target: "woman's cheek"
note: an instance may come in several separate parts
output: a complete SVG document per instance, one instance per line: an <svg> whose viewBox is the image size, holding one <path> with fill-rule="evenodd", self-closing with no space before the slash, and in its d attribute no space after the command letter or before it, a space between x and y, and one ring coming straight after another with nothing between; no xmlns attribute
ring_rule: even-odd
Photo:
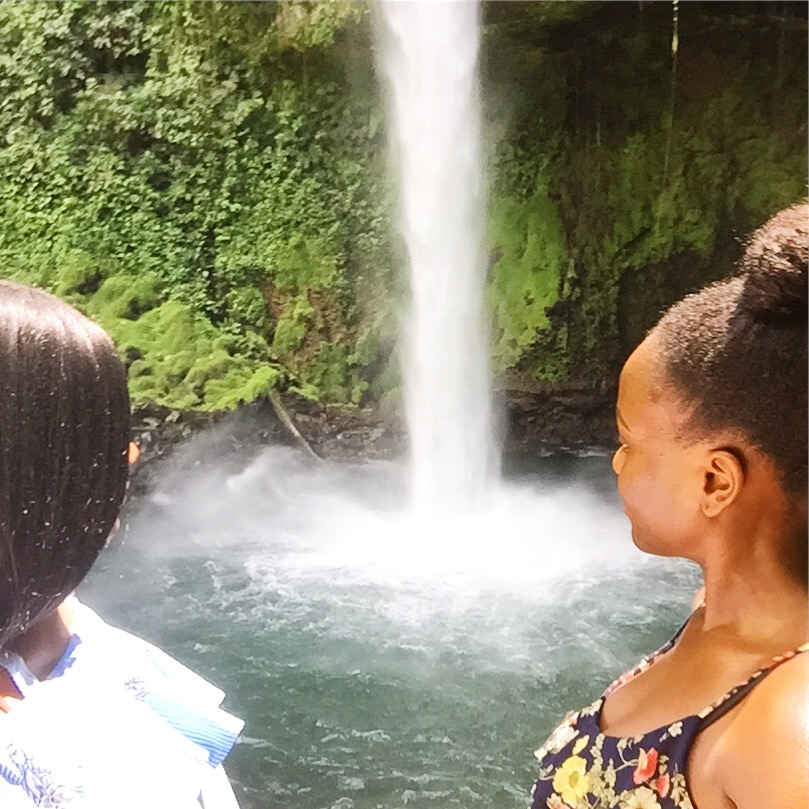
<svg viewBox="0 0 809 809"><path fill-rule="evenodd" d="M661 504L657 503L659 496L653 477L648 469L644 469L638 462L634 461L626 464L618 481L618 490L625 506L625 510L630 517L634 514L659 508Z"/></svg>
<svg viewBox="0 0 809 809"><path fill-rule="evenodd" d="M637 483L633 478L629 470L625 470L618 479L618 492L624 506L625 513L632 519L636 511L636 504L642 501L639 495Z"/></svg>

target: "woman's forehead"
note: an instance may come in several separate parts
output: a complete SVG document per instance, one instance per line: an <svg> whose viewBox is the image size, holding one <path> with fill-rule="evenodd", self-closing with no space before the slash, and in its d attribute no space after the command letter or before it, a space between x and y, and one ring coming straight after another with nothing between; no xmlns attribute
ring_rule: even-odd
<svg viewBox="0 0 809 809"><path fill-rule="evenodd" d="M622 398L638 398L654 401L660 398L663 392L660 380L659 355L656 349L656 342L647 337L633 352L627 360L621 372L619 380L619 403Z"/></svg>
<svg viewBox="0 0 809 809"><path fill-rule="evenodd" d="M685 413L681 413L677 397L670 394L660 380L659 359L654 342L647 338L632 354L625 364L620 376L616 415L619 421L626 429L638 431L644 428L654 431L674 432Z"/></svg>

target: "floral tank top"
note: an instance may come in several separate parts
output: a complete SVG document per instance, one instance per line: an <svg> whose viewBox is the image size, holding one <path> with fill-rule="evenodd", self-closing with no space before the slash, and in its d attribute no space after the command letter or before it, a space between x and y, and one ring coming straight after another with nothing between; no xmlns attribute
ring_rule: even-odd
<svg viewBox="0 0 809 809"><path fill-rule="evenodd" d="M686 778L686 766L689 750L697 734L737 705L762 679L779 665L809 649L809 643L778 657L702 711L639 736L621 738L600 733L600 716L604 702L610 693L647 669L662 655L671 649L681 633L682 628L674 638L619 678L592 705L568 715L535 754L539 762L539 777L533 789L533 809L694 809Z"/></svg>

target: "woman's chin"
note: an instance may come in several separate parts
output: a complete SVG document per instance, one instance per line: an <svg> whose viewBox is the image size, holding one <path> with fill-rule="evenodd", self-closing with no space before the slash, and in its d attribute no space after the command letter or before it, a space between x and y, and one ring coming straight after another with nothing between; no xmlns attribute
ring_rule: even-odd
<svg viewBox="0 0 809 809"><path fill-rule="evenodd" d="M691 558L682 552L676 547L651 537L646 533L639 531L633 525L632 534L632 539L635 546L644 553L660 557L673 558Z"/></svg>
<svg viewBox="0 0 809 809"><path fill-rule="evenodd" d="M669 555L662 550L659 543L657 543L645 532L634 525L632 525L631 535L634 545L641 551L648 554L664 556Z"/></svg>

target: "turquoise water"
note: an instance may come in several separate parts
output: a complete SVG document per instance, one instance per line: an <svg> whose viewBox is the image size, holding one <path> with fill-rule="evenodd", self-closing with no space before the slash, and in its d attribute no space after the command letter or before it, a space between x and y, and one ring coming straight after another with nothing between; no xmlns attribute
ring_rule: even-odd
<svg viewBox="0 0 809 809"><path fill-rule="evenodd" d="M119 535L79 594L107 619L155 642L227 691L226 707L247 720L246 732L226 763L242 808L363 809L378 807L525 807L534 771L532 754L560 716L595 697L609 680L667 638L682 621L698 582L690 565L646 558L632 548L627 524L616 499L607 457L548 458L512 466L511 480L472 516L415 523L404 514L403 469L394 463L312 465L287 447L243 446L229 425L194 439L162 467L151 492L129 503Z"/></svg>

